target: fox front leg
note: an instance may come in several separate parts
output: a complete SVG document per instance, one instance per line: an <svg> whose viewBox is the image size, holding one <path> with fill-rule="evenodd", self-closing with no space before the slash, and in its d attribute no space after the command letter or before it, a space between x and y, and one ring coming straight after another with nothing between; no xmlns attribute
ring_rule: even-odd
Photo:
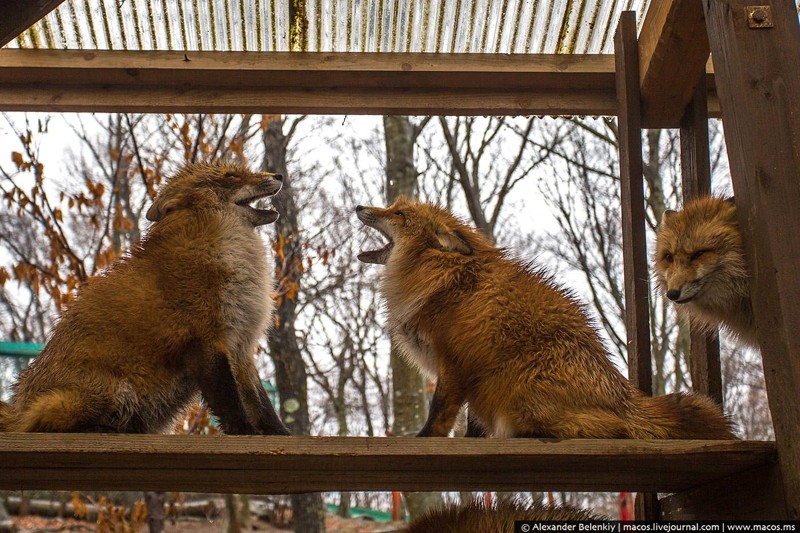
<svg viewBox="0 0 800 533"><path fill-rule="evenodd" d="M465 401L464 393L455 383L451 383L440 374L437 383L436 388L431 403L427 420L424 426L417 435L419 437L447 437L452 429L454 425L459 412Z"/></svg>
<svg viewBox="0 0 800 533"><path fill-rule="evenodd" d="M467 414L467 427L465 437L474 438L484 438L488 436L486 431L481 423L477 420L468 407Z"/></svg>
<svg viewBox="0 0 800 533"><path fill-rule="evenodd" d="M253 357L231 358L231 367L236 384L236 390L250 421L254 424L259 433L266 435L290 435L289 431L280 419L263 387L252 359Z"/></svg>
<svg viewBox="0 0 800 533"><path fill-rule="evenodd" d="M206 365L198 372L197 381L203 397L215 415L219 418L223 431L230 435L254 435L259 433L249 419L239 396L237 385L227 358L221 353L216 353Z"/></svg>

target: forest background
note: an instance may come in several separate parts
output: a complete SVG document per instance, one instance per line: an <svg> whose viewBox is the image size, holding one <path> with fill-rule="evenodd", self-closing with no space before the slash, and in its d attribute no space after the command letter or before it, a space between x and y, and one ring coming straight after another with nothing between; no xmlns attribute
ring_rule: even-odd
<svg viewBox="0 0 800 533"><path fill-rule="evenodd" d="M349 117L256 115L4 114L0 126L5 153L0 153L0 340L43 344L55 320L80 286L126 252L147 230L144 214L159 185L186 162L230 160L287 175L283 191L272 201L282 217L261 233L273 247L277 308L274 327L263 339L256 355L262 378L276 385L281 417L295 434L330 435L414 435L423 424L432 387L393 348L384 326L385 317L376 288L381 267L357 262L358 251L377 242L377 234L364 230L353 214L356 204L385 205L400 193L445 205L514 255L548 268L559 282L575 290L588 308L616 365L626 375L619 183L616 121L605 118L488 117ZM722 338L725 407L745 439L769 439L773 436L759 356ZM643 131L645 192L649 250L664 210L680 206L679 142L677 130ZM688 331L662 297L651 291L650 310L655 395L689 389ZM391 501L386 493L292 495L295 531L324 531L323 503L335 503L343 515L353 505L387 509ZM497 494L575 504L616 516L617 494ZM720 123L711 121L713 188L717 195L732 194ZM472 494L406 493L403 502L412 517L438 501L471 498ZM16 374L30 361L23 358L0 358L0 394L7 399ZM175 431L213 432L202 404L197 404Z"/></svg>

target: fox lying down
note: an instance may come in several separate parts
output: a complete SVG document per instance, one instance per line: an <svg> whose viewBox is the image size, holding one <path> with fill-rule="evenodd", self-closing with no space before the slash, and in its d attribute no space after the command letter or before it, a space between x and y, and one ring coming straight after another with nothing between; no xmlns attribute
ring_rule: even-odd
<svg viewBox="0 0 800 533"><path fill-rule="evenodd" d="M360 253L360 261L385 265L380 290L387 303L389 327L393 338L424 374L438 377L428 419L419 436L448 436L462 405L466 403L483 428L496 436L523 436L564 438L709 439L734 439L729 424L718 406L706 397L688 392L650 398L631 385L615 368L585 311L569 291L559 288L547 274L518 262L442 208L400 198L388 208L357 206L357 216L364 224L378 230L388 241L384 248Z"/></svg>
<svg viewBox="0 0 800 533"><path fill-rule="evenodd" d="M262 387L253 358L257 340L267 329L272 315L272 279L266 248L254 228L276 221L278 212L251 206L251 202L276 194L282 186L280 175L251 172L239 166L195 165L185 168L163 186L146 216L153 223L142 242L104 273L91 279L59 320L42 354L21 373L13 389L13 403L0 405L0 430L31 432L98 432L153 433L167 429L187 403L200 391L228 434L288 434Z"/></svg>

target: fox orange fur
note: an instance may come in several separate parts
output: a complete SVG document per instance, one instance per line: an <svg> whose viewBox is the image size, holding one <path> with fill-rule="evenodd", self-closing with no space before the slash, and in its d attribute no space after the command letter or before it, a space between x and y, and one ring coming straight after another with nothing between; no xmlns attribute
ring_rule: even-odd
<svg viewBox="0 0 800 533"><path fill-rule="evenodd" d="M631 385L615 368L584 309L569 292L557 286L548 275L511 258L476 231L440 207L400 198L390 208L357 207L359 220L383 234L390 242L379 250L363 252L358 257L363 262L385 264L380 290L387 303L389 331L411 361L427 374L438 379L428 419L420 436L447 436L464 402L486 431L497 436L526 436L568 438L675 438L726 439L734 437L719 407L706 397L690 393L650 398Z"/></svg>
<svg viewBox="0 0 800 533"><path fill-rule="evenodd" d="M163 431L200 391L228 433L288 434L263 389L253 359L258 338L267 330L272 314L272 279L267 250L254 228L277 220L276 211L251 207L249 203L279 192L282 176L251 172L240 166L198 164L184 168L164 185L146 216L153 222L143 240L106 272L92 278L58 321L41 355L21 373L13 389L13 402L0 410L0 430L30 432L101 432L150 433Z"/></svg>
<svg viewBox="0 0 800 533"><path fill-rule="evenodd" d="M412 522L407 529L408 533L507 533L515 531L515 521L521 520L542 521L594 521L607 519L586 511L566 506L547 506L536 504L525 504L518 502L499 502L496 506L488 508L476 501L461 505L446 505L432 510Z"/></svg>
<svg viewBox="0 0 800 533"><path fill-rule="evenodd" d="M666 211L658 229L654 262L655 277L660 290L673 302L679 315L689 320L692 325L704 330L714 330L720 326L748 345L758 348L750 292L750 279L733 201L715 197L703 197L687 202L682 211Z"/></svg>

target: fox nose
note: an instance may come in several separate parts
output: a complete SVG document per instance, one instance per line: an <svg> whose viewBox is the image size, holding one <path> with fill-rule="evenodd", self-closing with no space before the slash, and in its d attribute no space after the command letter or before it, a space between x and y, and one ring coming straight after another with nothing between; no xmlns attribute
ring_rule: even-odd
<svg viewBox="0 0 800 533"><path fill-rule="evenodd" d="M272 178L273 177L276 180L281 182L285 179L284 178L282 174L273 174Z"/></svg>
<svg viewBox="0 0 800 533"><path fill-rule="evenodd" d="M675 301L679 299L680 298L681 290L672 289L668 290L666 294L667 296L670 300Z"/></svg>
<svg viewBox="0 0 800 533"><path fill-rule="evenodd" d="M365 206L359 205L357 205L355 209L357 213L365 209Z"/></svg>

